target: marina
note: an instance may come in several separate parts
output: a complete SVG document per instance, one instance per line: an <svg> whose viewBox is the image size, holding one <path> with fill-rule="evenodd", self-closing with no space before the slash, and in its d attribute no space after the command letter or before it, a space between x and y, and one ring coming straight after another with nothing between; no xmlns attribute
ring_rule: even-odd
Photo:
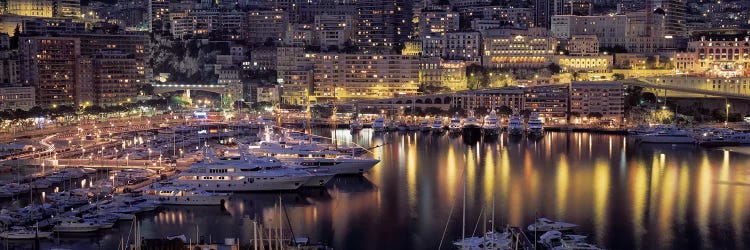
<svg viewBox="0 0 750 250"><path fill-rule="evenodd" d="M607 228L615 225L604 221L608 211L620 205L640 210L632 216L645 219L651 208L634 206L647 199L643 190L625 190L617 185L634 185L614 181L629 176L651 175L646 166L664 168L668 172L650 178L673 178L671 173L696 174L700 171L743 171L734 168L750 162L750 157L729 148L719 149L691 144L656 144L640 141L638 136L546 131L540 136L511 136L509 127L490 140L484 126L479 125L481 136L457 139L456 134L430 130L426 133L404 130L375 132L371 127L353 131L345 130L314 129L316 137L293 132L270 134L257 129L242 136L225 136L232 140L257 142L226 147L218 144L222 136L209 141L211 150L201 149L189 151L193 163L172 165L165 161L153 173L120 171L110 167L97 171L70 168L50 171L44 179L30 179L37 189L48 190L61 180L81 178L88 174L111 177L112 187L142 183L138 189L143 198L115 195L110 197L95 195L80 199L76 190L44 193L46 202L64 201L74 207L75 213L65 212L55 221L39 221L42 236L50 236L53 240L41 240L39 244L77 249L96 249L100 246L117 247L136 217L146 239L184 234L189 241L219 242L225 238L237 238L240 245L253 243L252 229L241 231L223 230L216 225L246 228L254 222L272 225L279 214L267 210L281 198L287 207L286 215L291 222L290 232L299 233L335 248L371 249L355 241L344 240L333 234L346 220L347 230L356 229L359 218L389 216L423 216L427 213L437 216L414 226L400 223L391 225L413 233L406 235L383 234L377 235L409 244L391 245L384 241L371 247L395 249L466 247L491 243L499 250L513 242L531 248L535 245L558 249L562 246L584 248L631 248L659 235L631 233L627 241L609 234ZM740 195L742 187L731 184L745 181L743 175L718 175L706 182L706 188ZM577 224L574 233L546 234L529 229L535 220L554 225L556 219ZM680 167L680 162L699 160L673 158L678 150L691 150L695 156L710 160L697 170ZM29 238L36 226L33 220L6 232L6 238ZM354 202L385 208L395 206L409 213L360 207L347 207L349 215L342 217L333 207ZM466 185L466 228L473 228L484 220L485 229L479 231L467 229L461 235L462 185ZM664 198L671 196L659 190L681 187L685 196L699 195L679 186L652 183L654 195ZM415 200L418 192L439 192L430 198L440 200L439 206L428 209L423 201ZM613 196L601 194L606 189L627 193L632 201L620 204ZM594 193L594 200L580 200L568 193L579 189ZM362 167L336 168L340 164L350 164L370 157L375 160ZM575 179L599 178L592 187L575 184ZM550 202L539 191L560 188ZM86 232L100 235L87 242L74 239ZM196 238L195 230L181 230L173 225L211 231ZM198 176L230 177L226 183L218 180L199 180ZM163 171L173 180L162 185L157 171ZM375 202L386 194L401 194L387 200L388 204ZM615 220L627 228L644 224L629 221ZM283 186L261 185L263 178L271 179ZM372 243L365 233L348 236ZM39 190L32 193L10 195L19 198L40 195ZM566 175L566 179L545 176L548 171ZM259 185L266 189L253 188L234 181L238 180ZM730 219L748 222L748 218L738 213ZM655 128L642 133L634 129L632 133L646 135L657 133ZM543 168L545 161L557 161L552 169ZM663 246L679 247L684 243L668 241ZM369 228L382 228L385 224L363 223ZM205 220L195 215L216 210ZM427 149L436 145L445 145L438 153ZM520 203L520 207L503 205L512 199ZM324 142L319 138L338 138L339 143ZM369 151L349 150L353 143ZM323 212L323 217L310 217L310 211ZM169 172L170 165L183 170L178 174ZM647 225L659 227L665 222L653 221ZM713 244L722 238L704 237ZM282 178L300 177L285 184ZM709 209L703 212L718 213L725 210ZM448 122L440 130L449 131L451 126ZM14 242L8 243L20 246L32 243ZM565 227L543 229L568 231ZM494 217L487 211L494 204ZM661 201L659 206L677 205ZM530 158L518 157L530 154L537 155ZM539 181L552 178L547 185ZM559 153L563 158L548 158ZM522 178L533 178L530 184ZM88 192L102 190L90 187ZM159 166L157 161L146 166ZM312 179L318 173L322 179Z"/></svg>

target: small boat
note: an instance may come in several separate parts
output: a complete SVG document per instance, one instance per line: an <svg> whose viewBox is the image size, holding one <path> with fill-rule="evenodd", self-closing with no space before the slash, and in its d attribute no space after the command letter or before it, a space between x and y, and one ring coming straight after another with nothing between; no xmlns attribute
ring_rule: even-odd
<svg viewBox="0 0 750 250"><path fill-rule="evenodd" d="M422 132L430 132L432 127L429 120L425 119L426 120L423 120L419 127L419 130Z"/></svg>
<svg viewBox="0 0 750 250"><path fill-rule="evenodd" d="M363 126L359 120L360 119L356 118L354 119L353 119L349 127L350 127L350 131L355 132L360 130L364 127Z"/></svg>
<svg viewBox="0 0 750 250"><path fill-rule="evenodd" d="M465 119L464 120L462 126L462 132L463 136L470 137L474 137L476 138L481 135L481 125L477 118L475 116L473 111L469 111L469 116Z"/></svg>
<svg viewBox="0 0 750 250"><path fill-rule="evenodd" d="M489 115L485 117L484 121L482 125L482 132L484 136L496 136L500 133L500 129L499 120L497 116L496 110L492 110Z"/></svg>
<svg viewBox="0 0 750 250"><path fill-rule="evenodd" d="M94 232L99 230L101 225L93 221L75 220L67 220L61 222L53 227L53 232L66 233L77 233Z"/></svg>
<svg viewBox="0 0 750 250"><path fill-rule="evenodd" d="M530 114L529 119L527 123L527 135L532 136L543 136L544 134L543 124L540 118L539 119L539 114L535 112L534 112Z"/></svg>
<svg viewBox="0 0 750 250"><path fill-rule="evenodd" d="M510 117L508 125L508 133L511 135L522 135L524 130L524 126L521 117L517 115L514 115Z"/></svg>
<svg viewBox="0 0 750 250"><path fill-rule="evenodd" d="M375 119L372 125L372 128L374 132L385 132L386 130L385 118L381 117L377 117L379 118Z"/></svg>
<svg viewBox="0 0 750 250"><path fill-rule="evenodd" d="M12 227L10 230L0 233L0 238L6 239L17 240L29 240L34 239L49 238L52 236L52 232L40 231L37 229L29 229L22 227Z"/></svg>
<svg viewBox="0 0 750 250"><path fill-rule="evenodd" d="M432 133L440 133L444 132L443 127L443 120L438 117L436 117L433 122L431 128Z"/></svg>
<svg viewBox="0 0 750 250"><path fill-rule="evenodd" d="M561 231L571 230L577 227L578 225L570 223L553 221L549 219L545 218L538 218L535 223L528 226L527 229L530 231L550 231L554 230Z"/></svg>
<svg viewBox="0 0 750 250"><path fill-rule="evenodd" d="M448 126L450 135L451 134L460 134L461 132L461 119L457 115L453 117L452 117L450 121Z"/></svg>

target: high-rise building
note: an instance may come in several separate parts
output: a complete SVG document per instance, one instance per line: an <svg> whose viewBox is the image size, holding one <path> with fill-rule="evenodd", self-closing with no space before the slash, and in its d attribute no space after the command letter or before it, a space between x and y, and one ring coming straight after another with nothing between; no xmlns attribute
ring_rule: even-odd
<svg viewBox="0 0 750 250"><path fill-rule="evenodd" d="M36 98L38 100L36 104L43 107L56 107L61 105L76 106L75 92L77 86L80 81L79 77L80 73L77 66L81 53L81 44L79 38L63 37L22 37L20 49L21 52L20 59L22 67L21 74L22 83L35 87Z"/></svg>
<svg viewBox="0 0 750 250"><path fill-rule="evenodd" d="M288 13L280 9L274 9L272 10L254 10L247 12L245 35L247 41L251 43L262 43L269 41L277 42L285 36L288 22Z"/></svg>
<svg viewBox="0 0 750 250"><path fill-rule="evenodd" d="M357 22L357 29L356 43L358 47L365 52L386 51L391 50L396 43L396 25L397 21L396 14L397 5L395 0L359 0L357 3L357 11L358 15Z"/></svg>
<svg viewBox="0 0 750 250"><path fill-rule="evenodd" d="M621 121L624 114L624 94L622 82L572 82L570 85L570 112L578 114L583 117L588 117L595 113L602 115L603 119L610 119L616 121Z"/></svg>
<svg viewBox="0 0 750 250"><path fill-rule="evenodd" d="M683 37L687 36L686 21L687 0L647 0L647 6L651 14L651 19L664 18L663 27L663 31L665 36Z"/></svg>
<svg viewBox="0 0 750 250"><path fill-rule="evenodd" d="M137 94L137 88L139 77L136 59L125 54L119 53L99 53L93 57L92 64L94 98L95 103L100 106L114 106L134 101Z"/></svg>
<svg viewBox="0 0 750 250"><path fill-rule="evenodd" d="M317 54L313 60L314 64L312 94L319 103L326 102L335 99L339 100L374 99L416 94L419 86L419 77L420 65L418 56L409 56L389 54L343 54L334 53L330 54Z"/></svg>
<svg viewBox="0 0 750 250"><path fill-rule="evenodd" d="M551 18L554 14L554 0L534 0L534 26L542 28L550 28Z"/></svg>

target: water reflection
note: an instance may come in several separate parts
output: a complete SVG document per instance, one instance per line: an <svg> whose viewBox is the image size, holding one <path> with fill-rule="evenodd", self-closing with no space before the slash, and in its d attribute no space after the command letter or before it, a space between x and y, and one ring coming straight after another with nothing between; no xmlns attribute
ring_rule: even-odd
<svg viewBox="0 0 750 250"><path fill-rule="evenodd" d="M278 225L279 213L287 214L290 223L281 225L299 235L309 236L314 241L327 242L337 249L437 249L444 229L448 225L447 237L443 240L443 249L451 249L450 242L461 236L461 204L464 182L467 187L467 234L478 221L481 209L489 218L493 201L497 225L509 224L524 226L540 215L580 224L580 231L604 248L643 249L744 248L750 241L750 222L744 204L748 203L747 168L750 164L749 156L730 151L683 147L638 145L621 136L578 133L549 133L539 140L503 136L494 141L479 139L466 140L445 135L435 136L423 133L396 133L374 134L367 129L355 134L340 129L335 135L342 145L352 142L368 147L383 145L372 149L372 154L382 162L365 176L335 178L326 188L290 193L245 193L234 196L224 209L216 207L170 207L143 217L143 236L151 238L177 234L194 235L197 228L205 238L237 237L248 243L252 236L252 220ZM75 249L96 249L116 246L128 231L129 225L120 223L115 229L90 240L62 240L60 245L73 245ZM284 206L281 210L276 206L280 196ZM320 131L322 135L333 136L330 131Z"/></svg>

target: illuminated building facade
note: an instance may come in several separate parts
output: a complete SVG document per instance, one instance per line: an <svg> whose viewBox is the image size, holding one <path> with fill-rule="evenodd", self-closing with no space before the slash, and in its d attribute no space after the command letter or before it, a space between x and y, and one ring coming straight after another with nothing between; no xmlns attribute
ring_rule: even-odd
<svg viewBox="0 0 750 250"><path fill-rule="evenodd" d="M419 20L419 32L420 38L424 38L430 36L439 36L443 35L447 32L456 31L459 29L459 15L457 12L442 10L432 10L428 11L422 12Z"/></svg>
<svg viewBox="0 0 750 250"><path fill-rule="evenodd" d="M462 60L472 64L474 63L481 64L481 55L480 50L482 45L480 32L469 31L464 32L448 32L444 35L445 39L443 57L453 60Z"/></svg>
<svg viewBox="0 0 750 250"><path fill-rule="evenodd" d="M317 40L320 45L321 49L326 49L331 46L335 46L342 48L347 41L353 41L354 37L354 20L351 15L316 15L314 20L315 40Z"/></svg>
<svg viewBox="0 0 750 250"><path fill-rule="evenodd" d="M465 61L459 60L446 60L439 57L427 57L421 59L420 65L419 82L431 86L439 86L448 88L453 91L463 90L467 88L466 68L467 64Z"/></svg>
<svg viewBox="0 0 750 250"><path fill-rule="evenodd" d="M26 86L4 86L0 85L0 111L9 110L17 110L15 109L27 110L27 111L35 106L35 100L34 87Z"/></svg>
<svg viewBox="0 0 750 250"><path fill-rule="evenodd" d="M622 83L618 82L572 82L570 85L570 112L579 114L580 117L588 117L594 113L598 113L602 115L602 119L610 119L616 121L621 121L624 114L624 91Z"/></svg>
<svg viewBox="0 0 750 250"><path fill-rule="evenodd" d="M419 57L390 54L335 54L317 54L313 60L314 62L312 95L316 98L318 103L324 103L334 99L334 92L336 100L374 99L416 94L419 86L419 74L420 68Z"/></svg>
<svg viewBox="0 0 750 250"><path fill-rule="evenodd" d="M134 101L137 93L139 77L136 59L128 56L127 54L115 53L99 53L92 60L93 77L94 103L100 106L113 106L120 105Z"/></svg>
<svg viewBox="0 0 750 250"><path fill-rule="evenodd" d="M568 42L566 47L570 56L595 56L599 54L599 45L598 38L593 35L583 35L579 36L573 36Z"/></svg>
<svg viewBox="0 0 750 250"><path fill-rule="evenodd" d="M78 38L62 37L22 37L20 49L21 53L21 80L23 84L34 86L37 100L36 104L40 106L49 108L62 105L75 106L75 91L79 81L80 72L77 66L77 63L81 55L81 43Z"/></svg>
<svg viewBox="0 0 750 250"><path fill-rule="evenodd" d="M609 48L618 46L626 48L630 53L652 53L660 50L673 48L675 42L672 36L665 35L663 31L664 23L663 18L650 19L648 12L633 12L622 15L585 16L563 15L559 15L553 16L550 30L555 37L562 39L570 39L576 35L593 35L597 36L600 46Z"/></svg>
<svg viewBox="0 0 750 250"><path fill-rule="evenodd" d="M553 58L558 42L556 38L546 35L538 29L529 29L529 32L507 33L497 36L490 34L483 38L483 66L497 68L540 68L549 64Z"/></svg>
<svg viewBox="0 0 750 250"><path fill-rule="evenodd" d="M746 77L750 76L750 37L745 37L741 39L739 37L718 39L714 39L703 37L699 40L688 42L688 51L683 53L677 53L674 58L676 69L681 72L686 73L697 73L715 77Z"/></svg>
<svg viewBox="0 0 750 250"><path fill-rule="evenodd" d="M523 110L527 110L538 113L544 118L546 123L553 122L560 122L565 119L568 109L569 90L567 85L550 85L546 86L538 86L525 88Z"/></svg>
<svg viewBox="0 0 750 250"><path fill-rule="evenodd" d="M247 12L245 29L245 37L247 42L258 44L263 43L268 40L274 41L278 41L283 38L286 32L288 16L286 12L280 9L273 10L254 10Z"/></svg>
<svg viewBox="0 0 750 250"><path fill-rule="evenodd" d="M603 73L608 72L611 70L613 62L613 57L610 55L595 55L593 56L555 56L555 60L558 65L566 71L571 72L580 72Z"/></svg>
<svg viewBox="0 0 750 250"><path fill-rule="evenodd" d="M313 60L314 54L304 53L304 48L298 47L277 47L276 53L277 61L276 69L277 75L277 81L281 87L282 102L286 104L303 105L307 104L307 97L311 87L313 78Z"/></svg>

